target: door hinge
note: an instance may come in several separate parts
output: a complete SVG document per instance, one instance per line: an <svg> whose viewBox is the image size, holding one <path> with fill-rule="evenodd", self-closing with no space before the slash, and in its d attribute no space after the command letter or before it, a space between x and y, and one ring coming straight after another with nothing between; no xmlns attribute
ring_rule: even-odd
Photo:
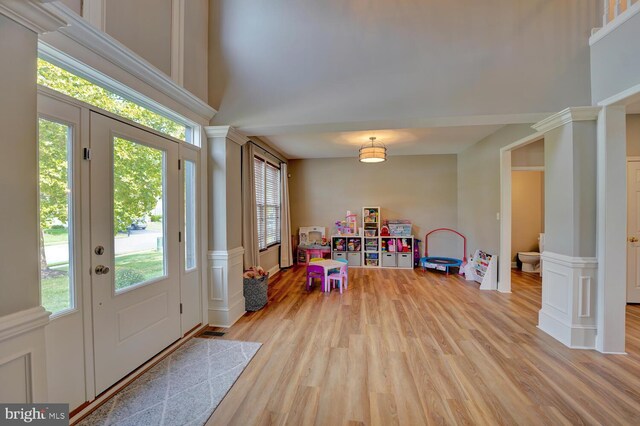
<svg viewBox="0 0 640 426"><path fill-rule="evenodd" d="M181 302L179 306L180 306L180 314L184 313L183 312L183 305Z"/></svg>
<svg viewBox="0 0 640 426"><path fill-rule="evenodd" d="M179 231L179 242L182 242L181 233L181 231Z"/></svg>
<svg viewBox="0 0 640 426"><path fill-rule="evenodd" d="M91 149L89 148L83 148L83 160L91 160Z"/></svg>
<svg viewBox="0 0 640 426"><path fill-rule="evenodd" d="M178 170L181 170L181 159L179 159L178 162Z"/></svg>

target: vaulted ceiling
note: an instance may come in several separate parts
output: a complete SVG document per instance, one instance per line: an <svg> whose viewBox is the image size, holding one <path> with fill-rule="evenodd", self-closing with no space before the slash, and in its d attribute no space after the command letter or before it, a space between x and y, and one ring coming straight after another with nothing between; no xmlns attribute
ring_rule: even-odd
<svg viewBox="0 0 640 426"><path fill-rule="evenodd" d="M599 24L601 0L460 0L455 2L434 0L275 0L259 2L252 0L217 0L212 2L210 29L209 100L219 111L215 122L234 125L246 134L260 136L292 158L331 157L356 155L346 146L362 144L371 134L392 145L400 140L396 155L426 153L455 153L505 124L533 122L564 107L590 104L590 75L588 39L591 29Z"/></svg>

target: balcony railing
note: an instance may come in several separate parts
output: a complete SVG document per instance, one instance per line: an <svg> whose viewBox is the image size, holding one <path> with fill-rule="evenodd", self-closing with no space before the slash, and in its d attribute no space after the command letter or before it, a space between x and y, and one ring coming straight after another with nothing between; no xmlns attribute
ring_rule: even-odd
<svg viewBox="0 0 640 426"><path fill-rule="evenodd" d="M638 3L639 0L604 0L603 27L625 12L630 9L633 4Z"/></svg>

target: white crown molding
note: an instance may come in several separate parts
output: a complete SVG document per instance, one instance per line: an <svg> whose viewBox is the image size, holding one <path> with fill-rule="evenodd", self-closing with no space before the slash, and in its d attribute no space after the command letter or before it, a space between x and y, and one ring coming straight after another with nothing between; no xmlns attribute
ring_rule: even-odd
<svg viewBox="0 0 640 426"><path fill-rule="evenodd" d="M541 255L541 259L545 262L555 263L564 266L573 268L577 267L588 268L597 267L598 263L598 259L595 257L575 257L556 253L547 251L544 251Z"/></svg>
<svg viewBox="0 0 640 426"><path fill-rule="evenodd" d="M236 129L230 126L204 126L205 132L208 139L219 137L224 137L231 140L241 146L248 142L249 142L249 138L242 133Z"/></svg>
<svg viewBox="0 0 640 426"><path fill-rule="evenodd" d="M625 11L616 17L602 28L598 29L589 39L589 45L592 46L599 41L619 27L625 22L640 12L640 2L636 2L636 3L632 5Z"/></svg>
<svg viewBox="0 0 640 426"><path fill-rule="evenodd" d="M43 7L44 2L36 0L0 0L0 13L14 21L39 34L55 31L62 27L66 26L67 22L64 17L54 11L48 10Z"/></svg>
<svg viewBox="0 0 640 426"><path fill-rule="evenodd" d="M4 341L37 328L46 326L49 322L50 312L46 311L42 306L35 307L0 317L0 342Z"/></svg>
<svg viewBox="0 0 640 426"><path fill-rule="evenodd" d="M59 33L89 50L149 85L205 119L209 120L218 112L206 103L179 85L168 76L122 44L86 21L60 2L53 2L43 5L47 10L60 16L69 23L69 26L60 29Z"/></svg>
<svg viewBox="0 0 640 426"><path fill-rule="evenodd" d="M600 109L600 107L587 106L585 107L570 107L550 116L543 120L533 125L532 128L539 132L545 133L571 122L580 121L589 121L596 120Z"/></svg>
<svg viewBox="0 0 640 426"><path fill-rule="evenodd" d="M244 254L244 248L241 246L227 251L223 250L216 250L208 252L208 260L226 260L231 259Z"/></svg>

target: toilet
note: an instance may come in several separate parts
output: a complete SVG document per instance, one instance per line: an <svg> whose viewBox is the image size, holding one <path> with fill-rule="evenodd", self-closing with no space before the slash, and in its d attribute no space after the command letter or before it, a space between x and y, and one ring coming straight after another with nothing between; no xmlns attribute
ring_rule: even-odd
<svg viewBox="0 0 640 426"><path fill-rule="evenodd" d="M539 243L539 248L540 252L518 252L518 258L522 264L522 272L530 272L541 273L541 265L540 254L544 249L544 235L545 234L541 233L538 239Z"/></svg>

